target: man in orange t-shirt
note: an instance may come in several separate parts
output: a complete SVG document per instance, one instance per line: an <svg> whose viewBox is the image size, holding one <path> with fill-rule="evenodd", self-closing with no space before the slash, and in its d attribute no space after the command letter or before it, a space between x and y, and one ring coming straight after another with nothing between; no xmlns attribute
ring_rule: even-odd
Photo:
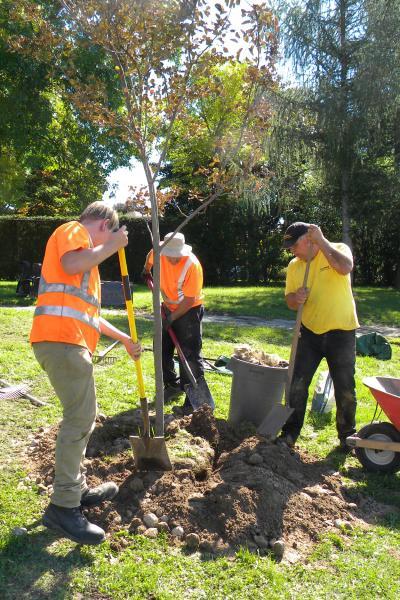
<svg viewBox="0 0 400 600"><path fill-rule="evenodd" d="M83 544L97 544L105 541L105 532L98 526L89 522L82 513L82 507L92 506L113 498L118 492L118 486L112 482L106 482L90 490L86 482L84 460L87 443L94 427L97 407L91 357L101 333L122 342L129 355L135 360L139 358L141 349L127 334L113 326L100 316L100 281L98 265L128 243L128 233L125 226L119 227L117 213L102 202L94 202L85 209L79 220L63 224L54 231L47 243L38 292L38 300L34 315L30 338L34 354L41 367L45 370L63 408L63 416L57 436L55 458L55 474L51 500L43 516L43 525L76 542Z"/></svg>
<svg viewBox="0 0 400 600"><path fill-rule="evenodd" d="M203 284L203 270L198 258L193 254L191 246L187 245L183 234L179 233L175 234L169 233L165 236L163 243L168 242L162 249L160 259L161 263L160 284L164 310L166 314L163 324L162 349L162 358L164 386L164 400L169 400L181 393L190 382L181 362L179 366L180 375L178 379L174 367L174 345L168 332L168 328L172 326L181 348L194 376L198 382L204 377L204 369L201 355L202 343L202 321L204 312L202 288ZM144 275L149 274L153 264L153 250L147 256L144 268ZM183 407L186 412L191 411L191 405L187 396Z"/></svg>

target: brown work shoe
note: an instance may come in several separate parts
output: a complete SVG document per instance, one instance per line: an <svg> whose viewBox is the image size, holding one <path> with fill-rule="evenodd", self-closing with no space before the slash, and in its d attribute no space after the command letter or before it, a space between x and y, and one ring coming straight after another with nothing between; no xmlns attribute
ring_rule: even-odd
<svg viewBox="0 0 400 600"><path fill-rule="evenodd" d="M105 501L111 500L118 494L119 488L114 482L106 482L96 487L89 490L89 488L82 493L81 500L81 506L87 507L94 506L100 504Z"/></svg>
<svg viewBox="0 0 400 600"><path fill-rule="evenodd" d="M96 545L105 541L105 532L101 528L94 524L90 523L82 513L81 507L68 508L55 505L50 503L43 516L42 521L44 526L79 544L92 545Z"/></svg>

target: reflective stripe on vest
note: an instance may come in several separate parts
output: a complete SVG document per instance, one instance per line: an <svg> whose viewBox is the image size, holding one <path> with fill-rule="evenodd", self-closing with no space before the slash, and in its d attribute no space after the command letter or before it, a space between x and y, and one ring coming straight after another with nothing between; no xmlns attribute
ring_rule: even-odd
<svg viewBox="0 0 400 600"><path fill-rule="evenodd" d="M44 293L64 293L72 296L77 297L99 309L100 308L100 304L96 298L92 295L87 293L89 282L90 272L85 272L82 279L82 284L80 288L71 285L60 283L47 283L42 275L39 284L38 294L40 295Z"/></svg>
<svg viewBox="0 0 400 600"><path fill-rule="evenodd" d="M184 299L183 284L187 273L191 265L195 262L192 257L192 255L189 255L180 275L177 283L178 291L178 300L169 299L161 289L162 296L165 302L170 304L174 304L179 305ZM201 296L196 296L195 301L199 300Z"/></svg>
<svg viewBox="0 0 400 600"><path fill-rule="evenodd" d="M37 306L34 313L34 316L38 316L45 315L61 317L68 317L80 321L89 326L95 329L100 333L100 324L99 319L90 316L85 313L69 307L63 306L59 306L43 305L41 306Z"/></svg>

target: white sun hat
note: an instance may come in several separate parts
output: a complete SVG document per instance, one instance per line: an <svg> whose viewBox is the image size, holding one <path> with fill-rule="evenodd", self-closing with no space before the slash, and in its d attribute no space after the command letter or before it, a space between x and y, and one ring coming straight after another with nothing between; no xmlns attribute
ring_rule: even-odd
<svg viewBox="0 0 400 600"><path fill-rule="evenodd" d="M185 236L181 233L176 233L172 239L170 238L173 236L173 232L169 232L171 233L166 234L163 241L163 244L169 240L170 240L166 246L161 249L161 254L168 257L182 257L190 255L193 248L185 243Z"/></svg>

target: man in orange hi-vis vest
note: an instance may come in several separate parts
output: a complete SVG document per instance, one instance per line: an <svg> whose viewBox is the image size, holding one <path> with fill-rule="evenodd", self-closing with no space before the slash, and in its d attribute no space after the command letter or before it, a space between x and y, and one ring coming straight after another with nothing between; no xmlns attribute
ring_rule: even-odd
<svg viewBox="0 0 400 600"><path fill-rule="evenodd" d="M94 427L97 406L91 358L101 333L122 342L130 356L135 360L139 358L141 350L140 344L135 344L127 334L116 328L100 316L100 281L98 265L128 243L128 233L124 225L119 229L118 214L102 202L93 202L83 212L79 221L72 221L58 227L49 238L46 248L30 339L35 357L46 373L62 405L63 415L57 438L55 457L55 474L51 501L43 516L43 525L80 544L99 544L105 540L105 532L99 527L89 522L82 513L82 507L95 505L113 498L118 492L118 486L110 481L91 489L87 486L83 461L88 440Z"/></svg>
<svg viewBox="0 0 400 600"><path fill-rule="evenodd" d="M164 310L166 316L163 320L162 351L162 358L164 387L164 398L166 402L183 391L190 381L181 363L179 367L180 375L178 379L174 366L174 345L168 333L168 327L172 327L195 379L206 387L206 383L204 379L204 369L201 355L202 343L202 321L204 312L202 288L203 284L203 270L198 258L193 254L191 246L187 245L183 234L178 233L173 237L173 233L168 233L162 242L170 241L161 251L160 262L160 285ZM144 268L143 275L149 274L153 264L153 250L147 256ZM187 395L183 406L184 412L192 412L191 404Z"/></svg>

